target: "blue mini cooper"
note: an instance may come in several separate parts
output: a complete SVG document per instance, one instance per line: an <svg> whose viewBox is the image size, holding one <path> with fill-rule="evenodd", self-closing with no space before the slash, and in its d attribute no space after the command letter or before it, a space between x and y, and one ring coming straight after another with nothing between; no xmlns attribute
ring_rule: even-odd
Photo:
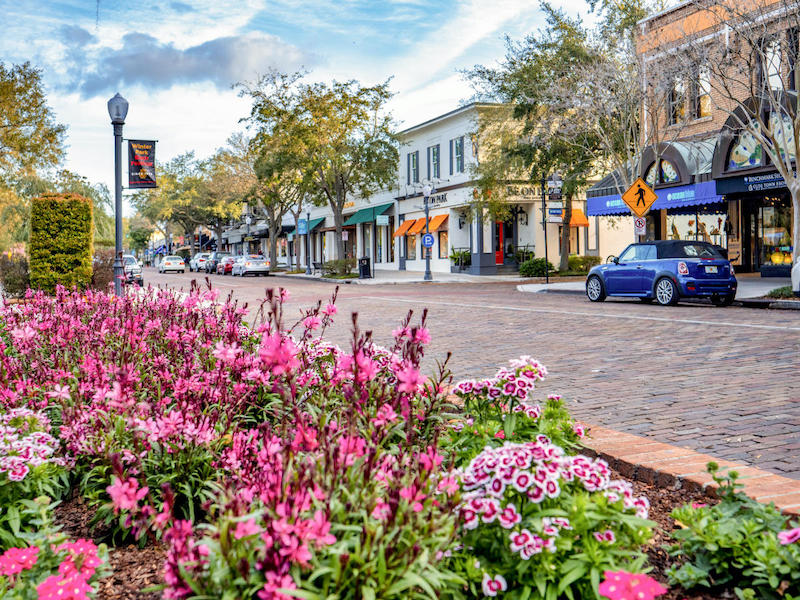
<svg viewBox="0 0 800 600"><path fill-rule="evenodd" d="M710 243L697 241L676 241L671 240L630 244L618 257L611 257L609 263L596 266L590 271L586 281L586 294L592 302L601 302L608 296L638 297L645 302L657 301L660 305L673 305L682 297L708 297L714 305L723 306L731 304L736 294L737 283L731 263L722 256L717 248Z"/></svg>

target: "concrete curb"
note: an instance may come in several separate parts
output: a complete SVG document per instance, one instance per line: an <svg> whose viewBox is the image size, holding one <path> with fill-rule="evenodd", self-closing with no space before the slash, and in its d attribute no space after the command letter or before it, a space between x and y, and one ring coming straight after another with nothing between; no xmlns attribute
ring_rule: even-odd
<svg viewBox="0 0 800 600"><path fill-rule="evenodd" d="M709 497L713 497L717 486L706 470L706 464L712 461L740 474L738 482L744 485L744 493L760 502L773 503L786 515L800 515L800 480L791 479L750 466L723 460L688 449L659 442L646 438L591 424L588 428L589 438L584 441L584 452L604 459L624 477L671 489L682 489L703 490Z"/></svg>

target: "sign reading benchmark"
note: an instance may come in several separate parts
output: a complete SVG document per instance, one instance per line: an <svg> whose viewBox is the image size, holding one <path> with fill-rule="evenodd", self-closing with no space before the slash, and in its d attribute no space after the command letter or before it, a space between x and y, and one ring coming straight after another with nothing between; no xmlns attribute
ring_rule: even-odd
<svg viewBox="0 0 800 600"><path fill-rule="evenodd" d="M142 188L156 188L155 159L155 141L133 140L128 140L129 160L129 178L128 187L133 189Z"/></svg>

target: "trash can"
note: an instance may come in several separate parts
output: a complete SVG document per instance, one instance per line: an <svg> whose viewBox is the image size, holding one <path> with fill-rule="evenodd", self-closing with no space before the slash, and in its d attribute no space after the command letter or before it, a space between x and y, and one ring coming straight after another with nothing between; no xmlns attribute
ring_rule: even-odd
<svg viewBox="0 0 800 600"><path fill-rule="evenodd" d="M369 257L362 257L358 259L359 279L371 278L370 263Z"/></svg>

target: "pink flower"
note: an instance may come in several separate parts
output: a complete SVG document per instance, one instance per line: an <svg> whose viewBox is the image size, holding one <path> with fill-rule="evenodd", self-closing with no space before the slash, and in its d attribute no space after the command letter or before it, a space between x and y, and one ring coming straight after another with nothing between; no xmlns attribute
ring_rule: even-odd
<svg viewBox="0 0 800 600"><path fill-rule="evenodd" d="M47 397L54 399L61 399L68 400L71 398L69 386L65 385L56 384L53 391L47 393Z"/></svg>
<svg viewBox="0 0 800 600"><path fill-rule="evenodd" d="M694 501L691 505L692 510L693 509L697 509L705 507L709 506L708 505L707 503L695 502Z"/></svg>
<svg viewBox="0 0 800 600"><path fill-rule="evenodd" d="M396 421L397 415L391 405L384 403L380 408L376 416L370 421L377 426L381 426Z"/></svg>
<svg viewBox="0 0 800 600"><path fill-rule="evenodd" d="M800 540L800 527L795 528L784 531L782 531L777 534L780 541L781 545L787 545L791 544Z"/></svg>
<svg viewBox="0 0 800 600"><path fill-rule="evenodd" d="M495 438L500 439L504 439L505 437L505 435L504 430L500 429L494 436Z"/></svg>
<svg viewBox="0 0 800 600"><path fill-rule="evenodd" d="M88 600L88 593L93 590L81 574L77 573L66 577L59 575L51 575L43 582L36 587L39 600Z"/></svg>
<svg viewBox="0 0 800 600"><path fill-rule="evenodd" d="M322 309L322 313L326 315L327 316L332 316L337 314L338 312L338 308L333 304L327 304L327 306L326 307Z"/></svg>
<svg viewBox="0 0 800 600"><path fill-rule="evenodd" d="M247 537L259 534L263 530L256 524L255 519L248 519L250 520L237 522L234 532L234 538L238 540Z"/></svg>
<svg viewBox="0 0 800 600"><path fill-rule="evenodd" d="M315 315L311 315L306 317L302 322L305 329L310 330L316 330L321 326L322 322L319 316Z"/></svg>
<svg viewBox="0 0 800 600"><path fill-rule="evenodd" d="M371 514L371 518L381 521L388 519L391 511L389 504L386 503L379 499L376 504Z"/></svg>
<svg viewBox="0 0 800 600"><path fill-rule="evenodd" d="M222 340L219 340L215 346L215 350L213 351L213 355L224 364L229 364L235 361L241 349L235 343L230 346L226 346Z"/></svg>
<svg viewBox="0 0 800 600"><path fill-rule="evenodd" d="M297 589L291 575L287 574L280 576L270 570L266 574L266 582L262 590L259 591L257 595L260 600L293 600L293 597L280 592L281 589L290 590Z"/></svg>
<svg viewBox="0 0 800 600"><path fill-rule="evenodd" d="M573 431L579 438L583 439L585 436L585 430L583 425L577 423L573 425Z"/></svg>
<svg viewBox="0 0 800 600"><path fill-rule="evenodd" d="M138 503L148 492L149 488L145 486L138 490L138 482L135 478L131 477L124 481L115 476L112 480L112 485L108 486L106 490L110 496L116 513L120 510L130 510L136 507Z"/></svg>
<svg viewBox="0 0 800 600"><path fill-rule="evenodd" d="M426 345L431 342L431 337L428 329L424 327L420 327L415 330L414 336L414 341L418 343Z"/></svg>
<svg viewBox="0 0 800 600"><path fill-rule="evenodd" d="M497 596L498 592L505 591L507 590L507 583L503 576L499 574L491 578L487 573L484 573L482 583L483 595L492 597Z"/></svg>
<svg viewBox="0 0 800 600"><path fill-rule="evenodd" d="M21 548L12 547L0 556L0 575L8 577L15 574L33 567L38 560L39 547Z"/></svg>
<svg viewBox="0 0 800 600"><path fill-rule="evenodd" d="M416 368L410 365L408 365L397 373L397 377L400 382L397 390L402 393L416 393L421 385L425 383L425 379Z"/></svg>
<svg viewBox="0 0 800 600"><path fill-rule="evenodd" d="M410 331L408 327L399 327L392 331L392 336L399 341L405 337L410 337Z"/></svg>
<svg viewBox="0 0 800 600"><path fill-rule="evenodd" d="M603 532L594 532L593 535L598 542L605 543L612 543L616 541L614 533L610 530L607 530Z"/></svg>
<svg viewBox="0 0 800 600"><path fill-rule="evenodd" d="M291 294L289 290L284 288L280 288L280 298L281 302L285 302L289 300L291 296Z"/></svg>
<svg viewBox="0 0 800 600"><path fill-rule="evenodd" d="M509 503L501 512L498 518L500 524L503 528L510 529L520 522L522 518L520 514L517 512L514 504Z"/></svg>
<svg viewBox="0 0 800 600"><path fill-rule="evenodd" d="M598 590L600 594L611 600L652 600L668 591L662 586L654 579L646 575L629 573L624 571L615 572L605 571L605 579L599 586Z"/></svg>

